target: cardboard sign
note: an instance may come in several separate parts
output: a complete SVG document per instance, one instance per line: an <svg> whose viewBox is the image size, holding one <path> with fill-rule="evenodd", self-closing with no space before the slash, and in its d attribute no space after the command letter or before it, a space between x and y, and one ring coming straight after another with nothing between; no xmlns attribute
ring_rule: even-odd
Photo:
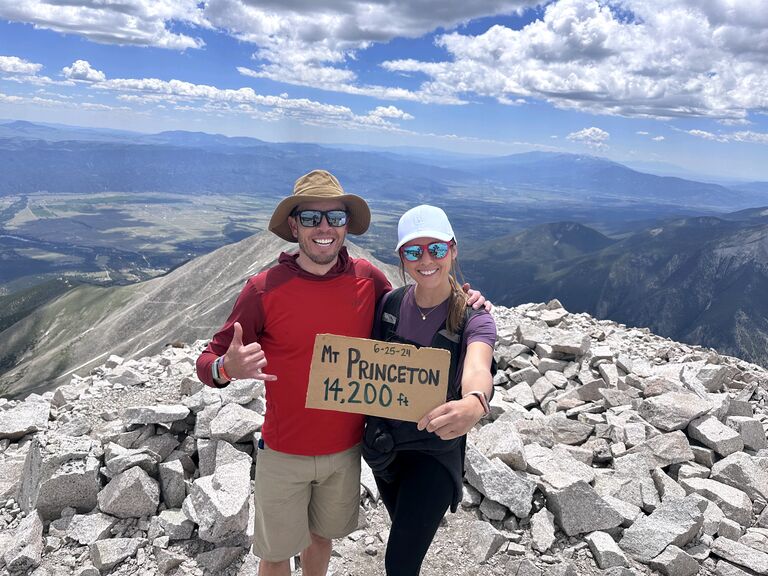
<svg viewBox="0 0 768 576"><path fill-rule="evenodd" d="M450 364L450 353L446 350L364 339L326 334L316 335L305 407L364 414L416 422L432 409L444 403L446 399Z"/></svg>

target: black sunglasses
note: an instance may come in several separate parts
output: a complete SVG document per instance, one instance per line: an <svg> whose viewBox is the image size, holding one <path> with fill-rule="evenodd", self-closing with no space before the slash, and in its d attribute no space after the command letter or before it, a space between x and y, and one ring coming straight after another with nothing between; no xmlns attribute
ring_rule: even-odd
<svg viewBox="0 0 768 576"><path fill-rule="evenodd" d="M297 218L300 224L304 227L316 227L320 225L323 216L325 216L326 220L331 227L341 227L347 224L348 220L348 211L337 209L335 210L322 211L320 210L295 210L292 215Z"/></svg>

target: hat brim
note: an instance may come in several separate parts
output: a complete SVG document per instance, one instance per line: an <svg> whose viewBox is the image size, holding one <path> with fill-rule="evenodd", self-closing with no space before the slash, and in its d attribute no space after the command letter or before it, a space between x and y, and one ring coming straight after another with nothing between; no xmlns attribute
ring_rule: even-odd
<svg viewBox="0 0 768 576"><path fill-rule="evenodd" d="M402 246L415 239L420 237L429 238L434 238L440 241L448 242L454 239L454 236L439 231L431 230L421 230L407 235L399 241L395 249L396 254Z"/></svg>
<svg viewBox="0 0 768 576"><path fill-rule="evenodd" d="M281 238L290 242L297 242L288 223L288 218L293 210L301 204L311 202L319 201L338 200L344 203L349 214L347 232L356 235L360 235L366 232L370 224L371 217L370 210L365 200L357 195L349 194L345 194L331 197L327 196L311 196L307 195L287 197L278 204L270 220L268 229Z"/></svg>

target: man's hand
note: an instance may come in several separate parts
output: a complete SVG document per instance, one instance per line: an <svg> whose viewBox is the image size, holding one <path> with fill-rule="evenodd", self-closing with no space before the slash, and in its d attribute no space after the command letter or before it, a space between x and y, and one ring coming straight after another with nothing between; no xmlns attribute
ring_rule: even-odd
<svg viewBox="0 0 768 576"><path fill-rule="evenodd" d="M435 408L422 418L417 424L417 429L433 432L443 440L450 440L464 435L481 419L484 414L482 406L474 396L469 396L459 400L447 402Z"/></svg>
<svg viewBox="0 0 768 576"><path fill-rule="evenodd" d="M267 360L259 342L253 342L245 346L242 339L243 331L240 323L234 322L234 335L227 351L224 356L223 362L225 371L229 377L236 379L250 378L267 381L277 380L277 376L261 372L267 364Z"/></svg>
<svg viewBox="0 0 768 576"><path fill-rule="evenodd" d="M484 297L481 292L471 289L469 282L462 285L462 289L467 293L467 305L472 306L473 309L479 309L483 306L489 314L493 308L491 302Z"/></svg>

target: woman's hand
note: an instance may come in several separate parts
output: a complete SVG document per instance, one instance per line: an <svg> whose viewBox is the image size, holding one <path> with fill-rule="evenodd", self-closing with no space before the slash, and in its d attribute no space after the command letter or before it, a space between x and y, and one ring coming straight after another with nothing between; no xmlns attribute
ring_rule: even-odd
<svg viewBox="0 0 768 576"><path fill-rule="evenodd" d="M459 400L447 402L437 407L424 416L417 424L417 429L433 432L445 441L465 435L483 416L484 412L482 405L476 396L471 395Z"/></svg>

